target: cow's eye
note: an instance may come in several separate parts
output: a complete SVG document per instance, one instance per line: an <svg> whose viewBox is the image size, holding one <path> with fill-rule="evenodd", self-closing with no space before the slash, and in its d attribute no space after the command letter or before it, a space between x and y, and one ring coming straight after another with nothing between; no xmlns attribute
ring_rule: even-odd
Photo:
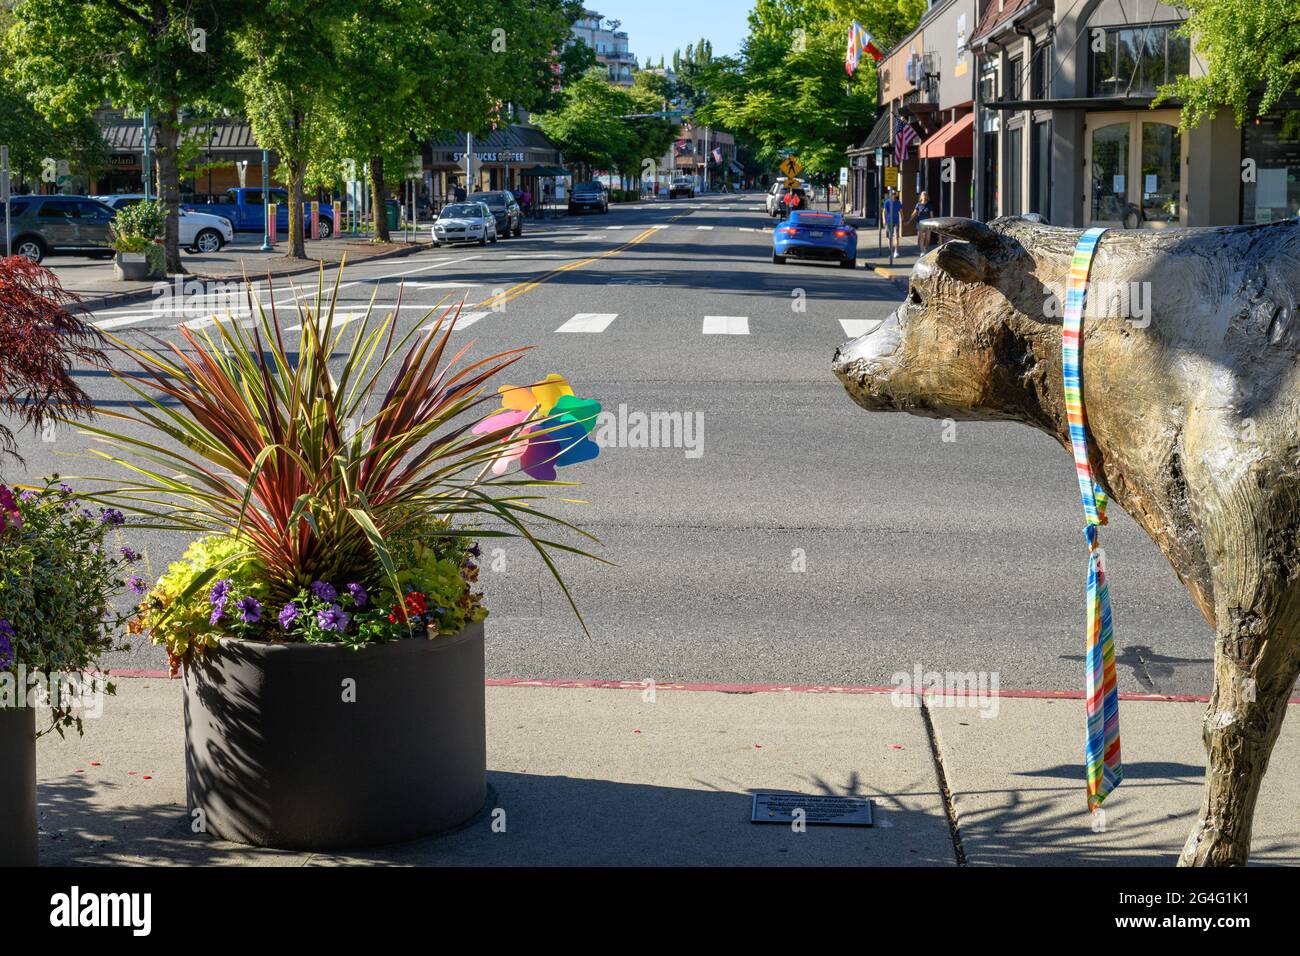
<svg viewBox="0 0 1300 956"><path fill-rule="evenodd" d="M910 304L917 306L923 305L923 300L920 294L916 288L912 287L909 292L908 300Z"/></svg>

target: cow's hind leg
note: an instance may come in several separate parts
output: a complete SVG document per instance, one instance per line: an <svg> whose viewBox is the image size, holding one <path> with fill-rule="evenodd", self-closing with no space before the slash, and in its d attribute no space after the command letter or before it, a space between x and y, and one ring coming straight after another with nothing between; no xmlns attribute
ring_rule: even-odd
<svg viewBox="0 0 1300 956"><path fill-rule="evenodd" d="M1221 628L1216 644L1214 689L1203 723L1203 738L1207 754L1207 774L1200 815L1180 855L1179 866L1224 866L1245 865L1249 856L1254 809L1272 748L1278 736L1300 665L1296 634L1277 628L1262 633L1258 622L1237 622L1226 635Z"/></svg>

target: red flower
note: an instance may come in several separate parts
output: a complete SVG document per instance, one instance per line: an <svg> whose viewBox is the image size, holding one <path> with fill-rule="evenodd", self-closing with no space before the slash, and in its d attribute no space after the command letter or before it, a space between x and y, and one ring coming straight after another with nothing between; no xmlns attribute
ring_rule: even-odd
<svg viewBox="0 0 1300 956"><path fill-rule="evenodd" d="M394 605L389 616L390 623L406 622L412 616L423 615L428 607L425 596L419 592L412 592L405 597L403 604Z"/></svg>

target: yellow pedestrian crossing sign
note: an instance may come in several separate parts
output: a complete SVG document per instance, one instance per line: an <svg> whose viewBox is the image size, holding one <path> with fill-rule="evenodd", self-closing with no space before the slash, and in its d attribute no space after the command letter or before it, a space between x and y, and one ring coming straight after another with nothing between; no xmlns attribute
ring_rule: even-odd
<svg viewBox="0 0 1300 956"><path fill-rule="evenodd" d="M785 174L787 178L795 178L804 168L799 160L794 156L789 156L781 162L779 168Z"/></svg>
<svg viewBox="0 0 1300 956"><path fill-rule="evenodd" d="M790 189L798 188L801 184L797 178L791 177L787 177L784 182L785 188Z"/></svg>

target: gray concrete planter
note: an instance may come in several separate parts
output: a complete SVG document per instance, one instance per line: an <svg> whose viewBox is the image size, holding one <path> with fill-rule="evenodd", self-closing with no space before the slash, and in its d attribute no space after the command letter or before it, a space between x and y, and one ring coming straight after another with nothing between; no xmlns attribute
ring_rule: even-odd
<svg viewBox="0 0 1300 956"><path fill-rule="evenodd" d="M0 867L19 866L34 866L38 863L37 829L35 708L0 707Z"/></svg>
<svg viewBox="0 0 1300 956"><path fill-rule="evenodd" d="M166 277L164 269L151 269L146 253L125 253L119 252L114 255L114 277L119 281L144 281L150 279L162 279Z"/></svg>
<svg viewBox="0 0 1300 956"><path fill-rule="evenodd" d="M275 644L228 639L218 648L187 658L183 676L187 792L191 814L212 836L246 844L292 849L334 849L400 842L455 827L475 815L486 801L486 752L483 627L480 622L452 636L432 640L406 639L353 651L339 645Z"/></svg>

